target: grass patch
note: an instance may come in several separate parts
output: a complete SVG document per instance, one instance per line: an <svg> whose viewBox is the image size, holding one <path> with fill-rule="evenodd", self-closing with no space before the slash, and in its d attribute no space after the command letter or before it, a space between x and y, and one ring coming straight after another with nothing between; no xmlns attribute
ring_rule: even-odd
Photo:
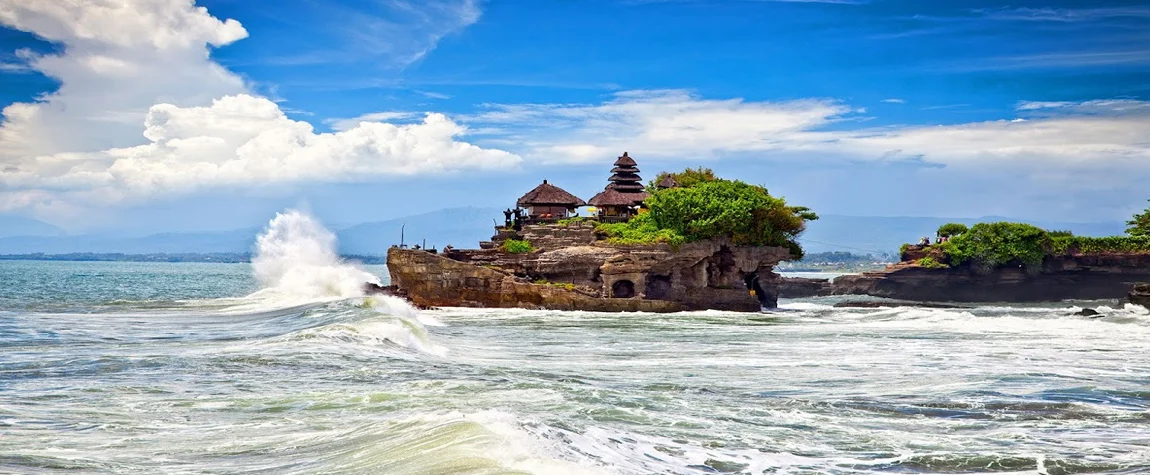
<svg viewBox="0 0 1150 475"><path fill-rule="evenodd" d="M570 283L557 283L551 282L545 279L541 279L533 282L538 285L547 285L556 287L561 288L568 291L573 291L577 288L574 284Z"/></svg>
<svg viewBox="0 0 1150 475"><path fill-rule="evenodd" d="M535 250L534 246L527 240L522 240L508 239L501 244L500 250L507 253L517 254L534 252Z"/></svg>

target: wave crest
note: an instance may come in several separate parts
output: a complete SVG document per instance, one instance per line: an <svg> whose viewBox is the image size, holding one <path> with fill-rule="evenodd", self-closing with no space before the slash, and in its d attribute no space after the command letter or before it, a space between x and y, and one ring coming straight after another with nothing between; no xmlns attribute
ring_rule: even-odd
<svg viewBox="0 0 1150 475"><path fill-rule="evenodd" d="M336 252L337 237L306 213L293 209L279 213L270 221L266 230L258 236L252 264L255 276L263 288L258 294L279 294L299 298L347 298L363 296L365 283L381 283L377 276L341 259Z"/></svg>

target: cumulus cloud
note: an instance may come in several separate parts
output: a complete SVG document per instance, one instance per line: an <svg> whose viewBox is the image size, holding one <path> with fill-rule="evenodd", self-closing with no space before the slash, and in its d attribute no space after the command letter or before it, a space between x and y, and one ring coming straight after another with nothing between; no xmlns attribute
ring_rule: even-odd
<svg viewBox="0 0 1150 475"><path fill-rule="evenodd" d="M24 50L16 53L25 63L5 69L25 67L59 80L59 88L32 101L5 106L0 131L0 211L32 209L42 215L82 213L84 208L163 194L192 192L203 188L323 181L343 181L390 175L407 175L518 166L519 156L498 150L483 149L456 139L467 130L441 114L418 115L407 113L376 113L334 123L335 133L316 133L309 123L291 120L275 102L252 95L242 79L210 59L211 48L224 46L246 37L248 32L235 19L220 20L189 0L133 0L49 1L0 0L0 24L31 33L62 46L61 52L39 56ZM479 16L473 1L466 1L454 11L470 24ZM383 122L401 119L415 122L397 126Z"/></svg>
<svg viewBox="0 0 1150 475"><path fill-rule="evenodd" d="M419 115L412 112L406 112L388 111L363 114L359 116L351 118L342 118L328 119L323 121L337 131L342 131L351 129L364 122L406 121L416 117Z"/></svg>
<svg viewBox="0 0 1150 475"><path fill-rule="evenodd" d="M221 47L248 36L245 28L235 20L219 20L188 0L159 1L139 0L46 1L0 0L0 24L31 33L62 46L62 53L39 56L27 51L17 52L27 67L59 81L60 88L32 102L11 104L2 110L3 123L0 127L0 161L7 164L22 157L129 145L140 142L139 125L151 105L164 102L184 106L201 105L223 95L247 92L243 80L209 59L209 47Z"/></svg>
<svg viewBox="0 0 1150 475"><path fill-rule="evenodd" d="M87 153L68 153L40 156L0 171L0 184L9 191L0 194L0 207L33 206L54 207L57 194L74 198L81 196L106 203L134 197L194 191L202 188L321 181L346 181L388 176L442 173L459 170L477 170L516 167L520 157L504 151L485 149L454 139L466 130L442 114L429 114L419 123L400 125L366 121L337 133L315 133L310 123L288 119L272 101L248 95L225 96L206 107L182 107L162 103L149 109L143 128L148 144Z"/></svg>

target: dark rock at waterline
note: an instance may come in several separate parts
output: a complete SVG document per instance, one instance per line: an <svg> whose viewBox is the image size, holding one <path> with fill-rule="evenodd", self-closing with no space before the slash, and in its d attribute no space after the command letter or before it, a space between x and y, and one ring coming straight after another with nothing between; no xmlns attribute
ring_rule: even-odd
<svg viewBox="0 0 1150 475"><path fill-rule="evenodd" d="M1131 302L1150 307L1150 283L1137 286L1131 292L1131 282L1150 282L1150 253L1098 253L1094 254L1077 254L1046 257L1040 266L1032 268L1016 265L1009 265L991 269L983 269L970 265L945 268L924 267L913 262L903 262L889 267L883 271L841 276L834 279L832 289L834 295L854 294L913 301L983 302L1026 302L1117 299L1128 296Z"/></svg>
<svg viewBox="0 0 1150 475"><path fill-rule="evenodd" d="M1094 309L1088 308L1083 308L1083 309L1075 313L1075 315L1082 316L1093 317L1097 316L1101 316L1101 313Z"/></svg>
<svg viewBox="0 0 1150 475"><path fill-rule="evenodd" d="M385 286L369 282L365 282L363 288L365 293L369 295L380 294L402 297L401 292L396 286Z"/></svg>
<svg viewBox="0 0 1150 475"><path fill-rule="evenodd" d="M370 295L384 295L397 297L402 299L411 305L421 310L434 310L436 307L415 304L404 291L393 285L385 286L369 282L365 282L363 289L365 294Z"/></svg>
<svg viewBox="0 0 1150 475"><path fill-rule="evenodd" d="M784 277L778 281L778 287L779 297L786 298L803 298L812 297L829 296L835 294L831 279L825 279L794 277Z"/></svg>
<svg viewBox="0 0 1150 475"><path fill-rule="evenodd" d="M839 308L873 308L896 307L914 307L929 308L958 309L971 308L964 306L941 303L906 301L843 301L835 304L834 307Z"/></svg>
<svg viewBox="0 0 1150 475"><path fill-rule="evenodd" d="M1136 283L1126 297L1131 303L1150 308L1150 283Z"/></svg>

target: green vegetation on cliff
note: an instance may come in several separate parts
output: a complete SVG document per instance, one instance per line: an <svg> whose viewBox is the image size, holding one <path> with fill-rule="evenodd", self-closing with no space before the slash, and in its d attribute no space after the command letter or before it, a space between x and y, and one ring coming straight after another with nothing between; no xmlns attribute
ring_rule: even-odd
<svg viewBox="0 0 1150 475"><path fill-rule="evenodd" d="M969 230L966 225L959 223L948 223L939 227L936 235L949 238L965 233Z"/></svg>
<svg viewBox="0 0 1150 475"><path fill-rule="evenodd" d="M1006 222L978 223L943 243L925 249L928 256L920 259L919 264L925 267L936 267L968 265L979 271L988 272L992 269L1008 265L1021 265L1031 272L1039 270L1047 257L1115 253L1150 253L1150 235L1095 237L1074 236L1067 231L1048 231L1029 224Z"/></svg>
<svg viewBox="0 0 1150 475"><path fill-rule="evenodd" d="M719 179L708 169L689 170L672 175L681 187L665 189L653 189L645 202L647 210L625 223L602 224L596 229L606 235L611 242L626 244L644 244L662 242L676 244L720 237L730 238L736 245L776 246L787 247L795 258L802 258L803 252L796 239L805 229L806 221L818 219L817 215L804 207L790 206L781 198L771 196L764 187L747 184L742 181Z"/></svg>
<svg viewBox="0 0 1150 475"><path fill-rule="evenodd" d="M596 231L608 237L608 242L624 245L648 245L662 243L678 246L688 241L686 237L671 229L662 228L658 226L649 212L644 212L626 222L618 223L604 223L597 226Z"/></svg>
<svg viewBox="0 0 1150 475"><path fill-rule="evenodd" d="M701 183L717 181L720 180L711 169L707 168L699 167L694 169L689 168L677 173L660 172L648 186L648 192L658 191L657 184L669 175L679 186L685 188L689 188Z"/></svg>
<svg viewBox="0 0 1150 475"><path fill-rule="evenodd" d="M1130 236L1150 236L1150 207L1141 213L1134 215L1131 220L1127 222L1128 227L1126 231Z"/></svg>
<svg viewBox="0 0 1150 475"><path fill-rule="evenodd" d="M523 240L507 239L509 240L504 241L500 247L501 251L514 254L525 253L530 253L535 251L534 246L529 241Z"/></svg>

